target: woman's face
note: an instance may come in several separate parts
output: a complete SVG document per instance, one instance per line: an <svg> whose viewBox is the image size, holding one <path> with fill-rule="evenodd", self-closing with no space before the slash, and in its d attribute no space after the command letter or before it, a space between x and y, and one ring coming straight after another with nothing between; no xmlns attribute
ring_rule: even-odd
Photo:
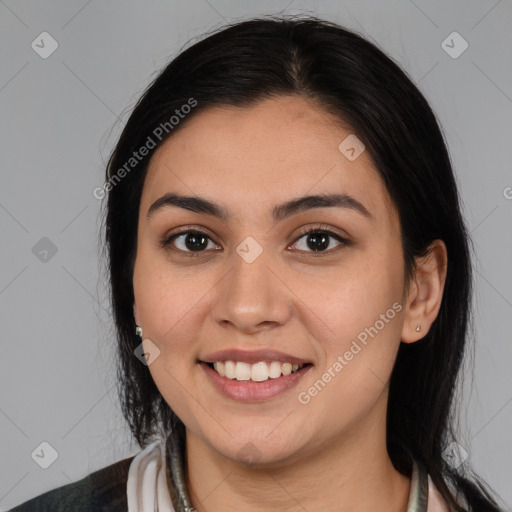
<svg viewBox="0 0 512 512"><path fill-rule="evenodd" d="M187 427L188 434L208 448L230 458L268 463L297 460L335 442L362 437L376 428L384 428L388 381L399 345L404 321L402 303L404 266L398 217L367 151L362 152L350 130L337 127L321 108L299 97L283 97L260 102L251 108L215 107L198 114L156 151L150 163L141 199L134 279L136 321L143 329L144 349L152 355L148 368L161 394ZM156 201L168 194L194 197L215 204L222 218L194 202ZM340 196L323 204L315 200L296 202L305 196ZM217 372L205 363L221 362ZM303 234L308 229L317 229L317 234Z"/></svg>

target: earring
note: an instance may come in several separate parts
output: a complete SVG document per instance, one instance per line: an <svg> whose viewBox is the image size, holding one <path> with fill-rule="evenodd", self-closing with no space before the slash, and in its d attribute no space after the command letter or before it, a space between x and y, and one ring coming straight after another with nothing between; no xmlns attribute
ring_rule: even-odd
<svg viewBox="0 0 512 512"><path fill-rule="evenodd" d="M415 330L417 331L415 332L420 332L421 331L421 327L422 326L418 325Z"/></svg>
<svg viewBox="0 0 512 512"><path fill-rule="evenodd" d="M142 328L140 326L136 325L136 327L135 332L138 337L142 338Z"/></svg>

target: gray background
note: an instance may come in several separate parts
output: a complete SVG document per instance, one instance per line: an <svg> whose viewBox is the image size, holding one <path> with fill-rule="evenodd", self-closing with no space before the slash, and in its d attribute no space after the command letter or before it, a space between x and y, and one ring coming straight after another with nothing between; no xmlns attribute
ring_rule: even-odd
<svg viewBox="0 0 512 512"><path fill-rule="evenodd" d="M444 129L464 201L464 211L476 250L475 314L476 342L473 378L469 377L460 392L462 443L474 468L500 493L509 506L512 502L512 379L510 369L512 361L512 241L510 231L512 216L511 130L512 124L512 5L508 0L448 1L258 1L209 0L125 2L88 0L40 2L0 0L1 77L0 82L2 185L0 191L0 218L3 236L0 287L1 324L3 331L0 414L1 444L0 509L5 510L33 496L84 477L88 473L139 451L123 423L116 400L112 325L109 318L105 279L97 245L101 204L91 192L102 183L104 164L134 102L159 69L191 39L225 23L261 14L310 12L353 29L373 40L403 66L430 101ZM42 469L30 455L45 440L58 452L58 459L47 469ZM43 60L30 46L46 30L60 45L52 55ZM441 44L455 30L470 44L459 58L451 58ZM450 44L460 49L460 40Z"/></svg>

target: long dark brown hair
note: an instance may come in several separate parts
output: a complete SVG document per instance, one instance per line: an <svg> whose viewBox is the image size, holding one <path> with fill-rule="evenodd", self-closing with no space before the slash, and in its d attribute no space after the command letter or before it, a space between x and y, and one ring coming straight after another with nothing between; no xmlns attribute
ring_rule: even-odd
<svg viewBox="0 0 512 512"><path fill-rule="evenodd" d="M453 398L469 332L472 290L472 274L468 234L462 217L458 192L446 146L435 116L423 95L403 71L377 47L358 35L335 24L309 16L305 17L264 17L233 24L211 34L182 52L170 62L146 90L136 105L109 160L106 173L105 243L111 289L111 303L117 332L120 394L123 412L135 439L142 447L156 434L181 423L160 394L147 368L133 354L140 341L135 335L133 277L140 200L149 160L156 149L169 137L205 108L215 105L251 106L265 98L294 95L313 99L327 111L349 125L364 144L382 178L399 213L407 283L415 273L415 257L425 255L431 242L436 239L444 240L448 253L447 275L440 312L428 333L420 342L400 345L390 384L387 421L387 448L393 464L401 473L409 475L411 470L410 454L425 466L433 481L452 510L463 511L454 498L461 493L474 511L499 510L488 489L477 477L455 469L443 459L443 451L455 438L453 426ZM149 145L149 136L155 146L135 165L126 166L135 151ZM176 110L187 113L176 123L170 121ZM188 104L194 108L181 109Z"/></svg>

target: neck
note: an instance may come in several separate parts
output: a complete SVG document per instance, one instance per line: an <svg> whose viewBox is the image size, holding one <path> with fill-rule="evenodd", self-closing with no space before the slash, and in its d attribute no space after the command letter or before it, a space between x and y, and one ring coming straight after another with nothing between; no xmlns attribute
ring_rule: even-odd
<svg viewBox="0 0 512 512"><path fill-rule="evenodd" d="M385 414L381 414L379 423L374 418L365 425L358 424L351 432L326 441L323 447L308 455L301 457L300 462L284 462L276 466L249 466L224 456L190 431L186 432L187 485L192 503L197 512L208 512L220 510L227 512L243 510L248 512L266 510L294 511L305 510L309 512L335 510L342 512L406 510L410 489L410 478L404 476L395 470L387 453L385 435Z"/></svg>

